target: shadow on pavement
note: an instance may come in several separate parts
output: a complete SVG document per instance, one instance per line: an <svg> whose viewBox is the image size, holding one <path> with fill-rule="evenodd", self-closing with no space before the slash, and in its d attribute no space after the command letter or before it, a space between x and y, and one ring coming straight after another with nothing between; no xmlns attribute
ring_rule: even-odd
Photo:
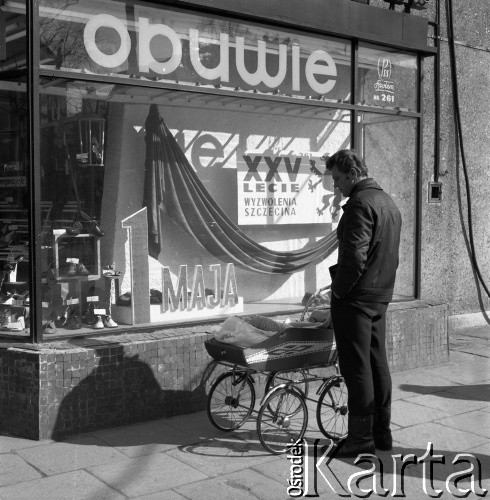
<svg viewBox="0 0 490 500"><path fill-rule="evenodd" d="M451 399L466 400L472 401L470 400L490 401L490 384L476 384L447 386L425 386L410 384L402 384L397 387L404 391L418 393L424 395L428 393L437 393L437 396ZM469 394L468 395L464 394L466 390Z"/></svg>

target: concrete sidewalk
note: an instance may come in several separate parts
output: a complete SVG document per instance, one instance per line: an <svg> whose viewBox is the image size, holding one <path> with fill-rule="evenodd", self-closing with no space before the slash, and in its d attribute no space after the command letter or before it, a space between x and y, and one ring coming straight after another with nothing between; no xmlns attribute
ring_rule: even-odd
<svg viewBox="0 0 490 500"><path fill-rule="evenodd" d="M288 499L288 481L293 473L292 462L284 455L269 455L258 441L253 417L241 430L231 433L219 432L209 422L205 411L193 414L81 435L60 442L27 440L0 434L0 499L102 499L106 498L177 499ZM400 475L395 474L392 455L413 453L420 458L427 452L428 442L433 443L434 454L444 455L445 463L433 463L433 484L426 480L430 475L421 463L407 466L404 475L404 493L408 499L430 498L431 488L443 490L441 498L454 498L452 486L445 483L450 475L469 468L469 461L458 464L451 463L458 453L471 453L478 461L474 471L476 494L471 493L465 498L478 498L478 462L481 466L482 487L490 490L490 326L460 330L451 337L451 361L429 368L393 373L394 398L392 412L392 426L395 445L392 452L378 452L383 468L384 487L389 490L389 497L401 491ZM369 468L370 464L353 465L354 460L333 459L328 465L322 462L321 471L338 494L353 474ZM308 493L317 493L323 498L340 498L319 473L315 485L310 477ZM306 436L311 444L316 437L323 443L329 442L318 431L314 412L310 411ZM460 491L471 484L467 478L457 484ZM372 486L372 480L365 479L359 484L363 489ZM352 497L360 496L361 492L352 489Z"/></svg>

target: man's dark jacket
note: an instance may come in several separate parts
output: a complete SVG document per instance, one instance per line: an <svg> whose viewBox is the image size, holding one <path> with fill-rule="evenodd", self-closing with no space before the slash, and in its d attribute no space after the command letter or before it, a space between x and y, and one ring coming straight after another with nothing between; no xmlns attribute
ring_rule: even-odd
<svg viewBox="0 0 490 500"><path fill-rule="evenodd" d="M366 178L355 184L346 203L343 207L343 213L337 229L339 244L338 264L333 272L332 290L338 297L349 300L388 303L392 298L398 260L401 224L401 215L394 202L372 178Z"/></svg>

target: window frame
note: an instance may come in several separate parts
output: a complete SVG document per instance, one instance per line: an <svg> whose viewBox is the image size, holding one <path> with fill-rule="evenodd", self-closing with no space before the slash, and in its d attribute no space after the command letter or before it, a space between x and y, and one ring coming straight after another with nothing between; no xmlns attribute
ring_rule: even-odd
<svg viewBox="0 0 490 500"><path fill-rule="evenodd" d="M27 26L26 32L27 42L27 94L29 109L29 119L28 126L30 171L29 192L31 199L29 214L30 258L30 312L31 322L28 340L32 343L40 343L44 342L42 330L42 307L40 298L41 278L41 242L39 236L42 227L40 205L41 192L40 153L40 79L44 77L71 80L83 80L104 83L116 83L120 85L159 88L166 90L182 90L178 84L126 79L110 76L79 74L54 70L40 69L39 1L26 2ZM417 59L416 99L417 105L415 111L382 108L357 104L359 92L357 83L359 38L335 35L330 32L323 33L316 29L301 29L295 30L307 36L326 36L346 40L351 45L351 102L331 102L306 99L302 100L281 96L269 95L267 99L285 103L292 102L306 106L319 106L330 108L349 110L351 117L351 143L354 150L359 148L359 128L357 124L358 112L364 111L389 115L402 115L417 119L416 158L415 214L414 255L414 300L420 299L421 227L422 197L421 175L423 143L422 52L397 47L381 42L378 47L387 47L416 55ZM213 9L188 5L182 5L178 9L192 14L201 11L213 16L219 17ZM221 17L243 23L266 25L265 21L258 22L243 15L232 14ZM218 96L236 95L232 92L216 88L198 88L196 92L203 92ZM290 24L273 21L268 23L273 27L291 32ZM264 99L264 95L245 94L248 99ZM168 5L152 3L152 6L164 9L173 8ZM176 325L159 324L152 328L165 328ZM185 91L194 91L186 86ZM370 40L370 45L378 45ZM136 331L142 327L134 326ZM192 326L198 324L193 321Z"/></svg>

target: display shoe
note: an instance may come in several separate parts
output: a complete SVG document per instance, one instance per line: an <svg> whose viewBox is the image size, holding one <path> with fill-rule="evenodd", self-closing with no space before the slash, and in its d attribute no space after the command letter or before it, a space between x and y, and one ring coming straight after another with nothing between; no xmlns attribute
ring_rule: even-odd
<svg viewBox="0 0 490 500"><path fill-rule="evenodd" d="M114 321L110 315L105 315L103 319L103 323L106 328L113 328L118 327L118 324Z"/></svg>
<svg viewBox="0 0 490 500"><path fill-rule="evenodd" d="M82 224L84 231L97 236L101 237L105 234L99 227L99 222L94 218L92 218L82 211L80 211L79 215L80 221Z"/></svg>
<svg viewBox="0 0 490 500"><path fill-rule="evenodd" d="M72 330L76 330L82 328L82 321L80 317L76 312L74 309L72 309L64 325L64 328L67 329Z"/></svg>
<svg viewBox="0 0 490 500"><path fill-rule="evenodd" d="M66 274L67 277L75 277L77 274L77 264L73 263L70 263L68 270Z"/></svg>
<svg viewBox="0 0 490 500"><path fill-rule="evenodd" d="M114 268L114 265L107 265L103 270L103 276L107 278L113 278L121 275L122 274L120 271L116 271Z"/></svg>
<svg viewBox="0 0 490 500"><path fill-rule="evenodd" d="M12 263L6 263L1 270L0 273L5 275L8 274L14 270L15 270L16 265Z"/></svg>
<svg viewBox="0 0 490 500"><path fill-rule="evenodd" d="M43 333L46 334L53 334L57 333L58 329L57 331L56 325L54 320L51 320L44 325L43 329Z"/></svg>
<svg viewBox="0 0 490 500"><path fill-rule="evenodd" d="M57 282L55 275L52 269L48 269L48 270L42 272L42 281L43 283L47 283L50 285L52 285Z"/></svg>
<svg viewBox="0 0 490 500"><path fill-rule="evenodd" d="M6 328L13 331L23 331L25 328L25 320L23 316L19 316L17 320L13 322L9 322L5 325L5 329Z"/></svg>
<svg viewBox="0 0 490 500"><path fill-rule="evenodd" d="M70 314L71 310L69 307L65 310L65 312L58 318L59 317L55 317L55 323L56 327L60 328L64 328Z"/></svg>
<svg viewBox="0 0 490 500"><path fill-rule="evenodd" d="M87 269L83 263L80 263L76 265L76 271L77 275L82 276L89 276L90 274L89 270Z"/></svg>
<svg viewBox="0 0 490 500"><path fill-rule="evenodd" d="M82 223L77 221L77 222L74 223L72 227L66 229L66 233L69 235L77 235L81 233L83 229L83 227Z"/></svg>
<svg viewBox="0 0 490 500"><path fill-rule="evenodd" d="M100 315L96 317L96 321L94 325L93 323L93 328L96 329L102 329L105 327L101 317Z"/></svg>
<svg viewBox="0 0 490 500"><path fill-rule="evenodd" d="M90 302L87 308L85 315L81 316L84 323L89 325L93 325L99 320L100 316L96 316L94 313L94 306L93 302Z"/></svg>
<svg viewBox="0 0 490 500"><path fill-rule="evenodd" d="M6 304L10 305L11 304L13 296L13 294L12 293L7 291L8 292L0 292L0 304ZM9 303L10 300L10 304Z"/></svg>
<svg viewBox="0 0 490 500"><path fill-rule="evenodd" d="M6 248L12 244L16 232L17 231L13 230L1 236L0 237L0 249Z"/></svg>
<svg viewBox="0 0 490 500"><path fill-rule="evenodd" d="M10 223L3 223L1 227L0 228L0 237L5 235L5 234L9 232L10 228Z"/></svg>

